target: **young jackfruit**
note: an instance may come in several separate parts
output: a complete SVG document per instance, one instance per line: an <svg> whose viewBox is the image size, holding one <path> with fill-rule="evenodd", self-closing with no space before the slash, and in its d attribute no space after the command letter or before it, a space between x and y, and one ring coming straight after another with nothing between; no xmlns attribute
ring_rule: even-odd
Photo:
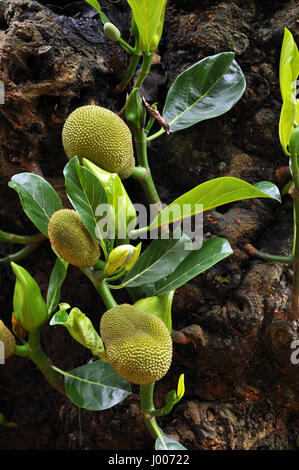
<svg viewBox="0 0 299 470"><path fill-rule="evenodd" d="M71 264L81 268L88 268L92 266L97 262L100 255L100 250L98 245L92 237L82 221L79 215L76 211L68 209L62 209L57 211L51 216L48 227L48 233L50 241L55 251L65 260Z"/></svg>
<svg viewBox="0 0 299 470"><path fill-rule="evenodd" d="M100 334L104 343L106 352L107 359L110 364L121 377L135 384L148 384L156 381L162 378L167 372L170 366L172 358L172 340L168 329L161 319L152 314L143 311L129 304L123 304L106 311L102 317L100 324Z"/></svg>
<svg viewBox="0 0 299 470"><path fill-rule="evenodd" d="M62 132L62 140L65 151L69 159L77 156L81 162L84 157L105 170L119 175L121 179L128 178L133 172L135 165L131 132L127 125L118 115L107 109L96 105L86 105L78 108L70 114L65 123Z"/></svg>
<svg viewBox="0 0 299 470"><path fill-rule="evenodd" d="M10 331L5 325L1 319L0 322L0 339L4 344L4 353L5 359L9 357L13 354L16 345L14 336L13 335Z"/></svg>

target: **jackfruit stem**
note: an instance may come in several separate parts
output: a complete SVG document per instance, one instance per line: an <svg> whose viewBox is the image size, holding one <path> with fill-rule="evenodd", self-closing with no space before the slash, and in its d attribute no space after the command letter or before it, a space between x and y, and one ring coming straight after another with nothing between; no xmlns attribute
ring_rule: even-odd
<svg viewBox="0 0 299 470"><path fill-rule="evenodd" d="M120 83L116 86L115 90L117 93L121 93L126 87L130 81L133 76L135 72L140 59L140 55L138 54L132 54L130 58L130 61L127 69L123 78Z"/></svg>
<svg viewBox="0 0 299 470"><path fill-rule="evenodd" d="M44 352L41 347L40 340L40 329L35 330L35 331L28 334L28 342L30 350L29 357L33 362L36 366L42 373L51 386L66 396L65 388L64 383L61 377L56 371L52 369L50 360Z"/></svg>
<svg viewBox="0 0 299 470"><path fill-rule="evenodd" d="M139 168L138 172L133 172L132 177L138 180L141 185L150 204L154 204L161 205L161 202L153 180L148 162L147 153L147 142L146 135L144 129L138 130L134 129L134 135L136 150L137 157ZM143 173L140 167L142 167L146 170Z"/></svg>
<svg viewBox="0 0 299 470"><path fill-rule="evenodd" d="M144 416L144 422L150 434L153 439L162 438L163 432L158 425L155 417L151 417L152 412L156 410L155 409L153 399L153 395L154 391L155 383L152 383L144 385L140 385L140 401L141 411Z"/></svg>
<svg viewBox="0 0 299 470"><path fill-rule="evenodd" d="M33 242L35 243L30 243L28 244L22 249L12 254L0 259L0 267L3 266L7 266L12 262L19 262L26 258L32 253L39 247L40 242Z"/></svg>
<svg viewBox="0 0 299 470"><path fill-rule="evenodd" d="M24 236L10 233L6 232L0 230L0 241L3 242L17 244L25 245L33 243L42 241L46 239L46 236L40 233L34 234L36 235Z"/></svg>
<svg viewBox="0 0 299 470"><path fill-rule="evenodd" d="M292 289L291 300L291 308L289 314L289 320L299 320L299 235L299 231L298 227L299 221L299 199L298 195L299 189L299 170L297 154L291 154L291 161L293 178L293 182L296 190L294 200L293 199L294 228L293 257L294 258L293 263L294 272Z"/></svg>
<svg viewBox="0 0 299 470"><path fill-rule="evenodd" d="M154 54L154 51L147 55L148 54L144 54L143 56L143 60L141 68L138 76L133 88L140 88L149 72L151 68L152 63Z"/></svg>

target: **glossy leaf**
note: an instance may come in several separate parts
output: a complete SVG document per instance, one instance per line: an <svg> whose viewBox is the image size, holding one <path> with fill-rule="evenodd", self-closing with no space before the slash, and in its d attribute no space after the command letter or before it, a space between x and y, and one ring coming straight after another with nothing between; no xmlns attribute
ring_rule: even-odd
<svg viewBox="0 0 299 470"><path fill-rule="evenodd" d="M279 135L281 144L284 151L288 156L289 154L287 147L288 145L290 136L297 113L297 106L298 100L296 100L296 84L299 74L299 55L297 46L290 31L285 27L281 52L279 74L281 92L283 103L280 116L279 127Z"/></svg>
<svg viewBox="0 0 299 470"><path fill-rule="evenodd" d="M136 22L138 29L142 45L143 52L147 53L148 55L151 49L150 47L155 34L161 35L162 32L159 27L164 18L163 12L165 9L166 0L159 0L157 3L157 0L128 0L128 4L129 4L132 10L135 22Z"/></svg>
<svg viewBox="0 0 299 470"><path fill-rule="evenodd" d="M75 157L68 162L64 169L65 183L67 195L80 217L94 239L95 238L100 244L106 254L106 242L100 230L98 230L99 219L96 215L97 208L102 204L108 204L107 196L105 191L101 184L91 171L86 168L81 166L77 157Z"/></svg>
<svg viewBox="0 0 299 470"><path fill-rule="evenodd" d="M100 168L89 160L84 158L83 161L83 165L95 175L106 191L108 202L112 209L112 213L109 215L113 218L115 226L115 230L114 230L116 237L125 240L127 235L127 225L137 217L135 208L131 201L119 176L115 173L110 173Z"/></svg>
<svg viewBox="0 0 299 470"><path fill-rule="evenodd" d="M234 106L244 93L246 84L244 76L241 69L234 59L234 52L224 52L222 53L208 57L198 62L180 74L170 88L167 96L163 112L163 117L168 123L170 127L170 132L178 131L189 127L201 121L219 116L230 110Z"/></svg>
<svg viewBox="0 0 299 470"><path fill-rule="evenodd" d="M178 442L172 439L165 436L164 436L157 438L155 442L155 450L160 450L164 451L169 450L187 450L185 447Z"/></svg>
<svg viewBox="0 0 299 470"><path fill-rule="evenodd" d="M30 173L20 173L13 176L11 181L7 185L17 191L23 208L25 213L38 229L41 232L48 237L48 226L49 220L53 213L61 209L62 209L62 204L58 195L51 185L43 178L37 175Z"/></svg>
<svg viewBox="0 0 299 470"><path fill-rule="evenodd" d="M175 270L167 277L156 283L154 295L161 295L176 289L211 267L228 256L233 253L233 251L227 239L215 237L204 242L200 249L189 251L189 254Z"/></svg>
<svg viewBox="0 0 299 470"><path fill-rule="evenodd" d="M148 313L158 316L165 324L171 333L172 327L172 320L171 311L172 303L175 291L174 290L166 294L159 296L148 297L143 299L141 299L134 303L134 306Z"/></svg>
<svg viewBox="0 0 299 470"><path fill-rule="evenodd" d="M240 200L263 197L274 199L280 202L281 198L278 188L274 184L267 182L261 182L256 185L252 185L240 179L232 177L220 177L203 183L197 186L174 201L158 214L158 215L147 228L148 231L183 219L228 203Z"/></svg>
<svg viewBox="0 0 299 470"><path fill-rule="evenodd" d="M188 251L184 248L186 243L190 242L190 239L187 235L183 234L180 239L171 238L167 239L157 239L152 241L149 246L139 258L135 265L122 282L122 286L134 287L154 282L171 273L187 255Z"/></svg>
<svg viewBox="0 0 299 470"><path fill-rule="evenodd" d="M110 22L107 16L102 12L99 2L96 0L85 0L86 2L95 8L98 12L100 16L102 23L104 24L108 22Z"/></svg>
<svg viewBox="0 0 299 470"><path fill-rule="evenodd" d="M65 376L65 385L66 391L71 401L79 407L90 410L99 411L110 408L127 398L131 393L131 386L129 382L119 377L109 364L99 360L66 372L56 369Z"/></svg>
<svg viewBox="0 0 299 470"><path fill-rule="evenodd" d="M59 302L60 298L60 292L61 286L65 278L67 273L68 263L57 255L55 263L50 276L49 284L47 294L47 308L50 315L56 308Z"/></svg>

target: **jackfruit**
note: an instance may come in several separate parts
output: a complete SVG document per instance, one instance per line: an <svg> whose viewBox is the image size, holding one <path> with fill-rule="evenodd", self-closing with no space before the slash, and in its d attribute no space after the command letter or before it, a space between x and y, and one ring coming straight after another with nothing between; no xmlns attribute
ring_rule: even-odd
<svg viewBox="0 0 299 470"><path fill-rule="evenodd" d="M135 165L132 137L130 130L123 120L115 113L105 108L94 105L86 105L78 108L69 115L64 125L62 133L62 140L65 151L69 159L77 156L80 162L84 157L105 170L119 175L121 179L128 178L133 172Z"/></svg>
<svg viewBox="0 0 299 470"><path fill-rule="evenodd" d="M13 335L10 331L5 325L1 319L0 321L0 341L2 341L4 345L4 355L5 359L9 357L13 354L16 345L14 336Z"/></svg>
<svg viewBox="0 0 299 470"><path fill-rule="evenodd" d="M51 216L48 227L48 233L50 241L55 251L65 260L71 264L81 268L88 268L92 266L97 262L100 255L100 250L98 245L92 237L77 212L69 209L62 209L57 211Z"/></svg>
<svg viewBox="0 0 299 470"><path fill-rule="evenodd" d="M135 384L148 384L159 380L166 374L170 366L172 358L172 341L169 331L161 319L152 314L143 311L129 304L123 304L106 311L102 317L100 324L100 334L104 343L107 359L110 364L121 377Z"/></svg>

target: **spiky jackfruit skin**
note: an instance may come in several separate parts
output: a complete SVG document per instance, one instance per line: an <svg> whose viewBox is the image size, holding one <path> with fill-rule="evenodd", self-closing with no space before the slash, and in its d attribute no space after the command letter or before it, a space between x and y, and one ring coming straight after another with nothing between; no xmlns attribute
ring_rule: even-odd
<svg viewBox="0 0 299 470"><path fill-rule="evenodd" d="M169 331L160 318L128 304L123 304L106 311L102 317L100 324L100 334L104 343L108 362L121 377L135 384L148 384L159 380L166 374L170 366L172 358L172 341Z"/></svg>
<svg viewBox="0 0 299 470"><path fill-rule="evenodd" d="M69 209L62 209L57 211L51 216L48 227L48 233L50 241L55 251L65 260L71 264L81 268L88 268L92 266L97 262L100 255L100 250L98 245L92 237L77 212Z"/></svg>
<svg viewBox="0 0 299 470"><path fill-rule="evenodd" d="M65 151L69 159L77 156L80 162L85 157L103 169L110 172L118 174L121 179L128 178L133 172L135 165L132 140L132 136L130 130L123 120L117 115L108 109L94 105L86 105L78 108L69 115L64 125L62 133L62 140Z"/></svg>
<svg viewBox="0 0 299 470"><path fill-rule="evenodd" d="M9 357L13 354L16 345L14 336L13 335L10 331L5 325L1 319L0 321L0 341L3 341L4 345L4 353L5 359Z"/></svg>

